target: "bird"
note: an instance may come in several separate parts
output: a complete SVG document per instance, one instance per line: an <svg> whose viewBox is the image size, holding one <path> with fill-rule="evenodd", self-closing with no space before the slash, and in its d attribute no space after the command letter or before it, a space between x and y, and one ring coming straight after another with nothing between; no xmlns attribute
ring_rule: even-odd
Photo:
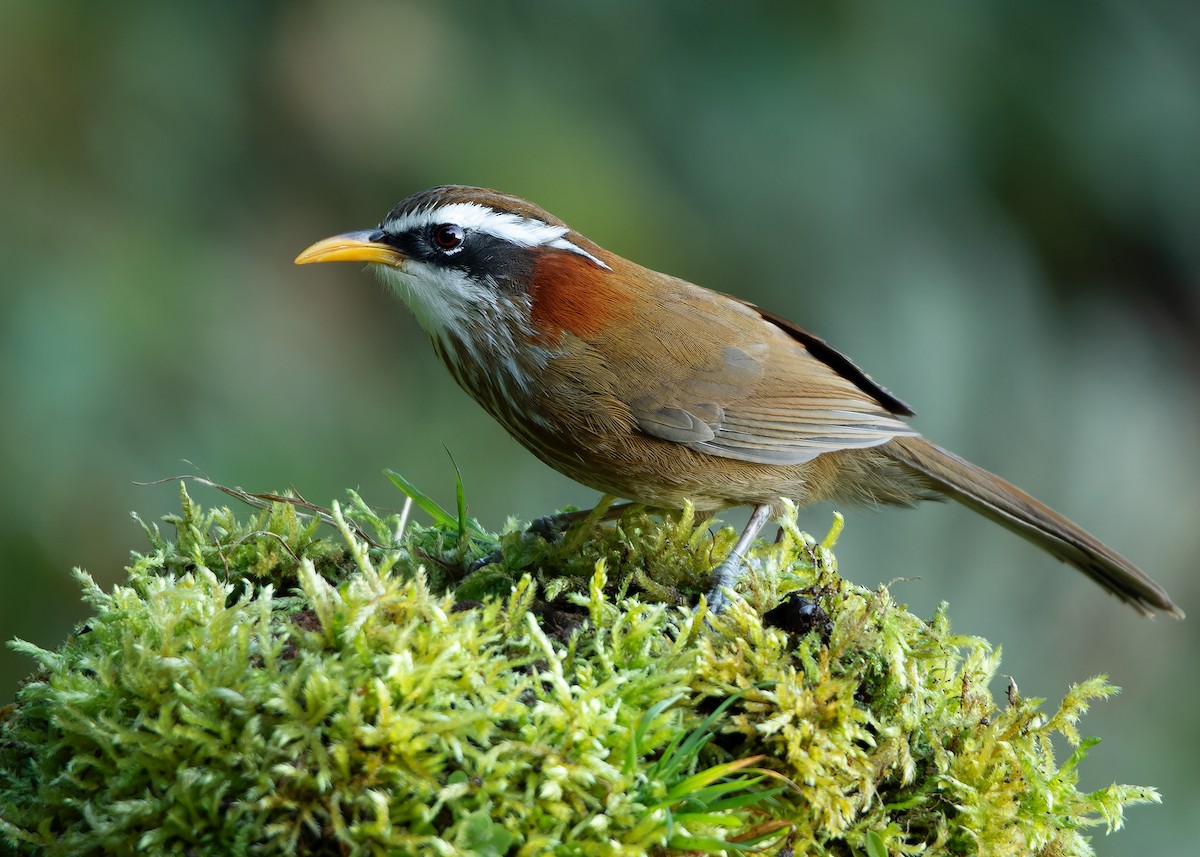
<svg viewBox="0 0 1200 857"><path fill-rule="evenodd" d="M712 570L708 606L719 613L742 575L745 554L767 521L784 513L786 502L911 506L922 500L950 498L998 523L1084 574L1144 615L1184 615L1159 584L1101 541L1016 486L923 438L907 421L914 411L818 335L752 303L639 265L601 247L534 202L482 187L444 185L418 192L399 203L372 229L341 233L314 243L297 256L295 264L339 261L368 263L409 308L456 382L529 451L555 470L605 495L668 511L691 505L705 514L748 505L753 510L731 553Z"/></svg>

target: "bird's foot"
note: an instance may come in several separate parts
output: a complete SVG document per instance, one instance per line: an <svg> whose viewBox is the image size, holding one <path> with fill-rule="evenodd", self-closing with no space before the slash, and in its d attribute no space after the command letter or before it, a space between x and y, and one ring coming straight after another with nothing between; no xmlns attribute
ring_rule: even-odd
<svg viewBox="0 0 1200 857"><path fill-rule="evenodd" d="M706 596L709 611L715 614L720 614L728 607L730 600L724 591L734 587L742 572L742 559L734 553L728 557L713 569L710 579L710 588Z"/></svg>
<svg viewBox="0 0 1200 857"><path fill-rule="evenodd" d="M525 531L527 535L539 536L549 542L556 542L562 538L568 528L581 517L579 512L563 512L541 517L532 521Z"/></svg>
<svg viewBox="0 0 1200 857"><path fill-rule="evenodd" d="M471 562L467 567L467 574L473 573L487 566L501 562L503 558L503 554L500 548L498 547L489 553Z"/></svg>
<svg viewBox="0 0 1200 857"><path fill-rule="evenodd" d="M606 495L595 508L556 513L533 520L524 532L523 537L538 537L552 544L560 541L571 527L581 521L585 521L590 525L602 520L608 520L617 517L631 505L627 503L613 505L611 496ZM488 565L501 562L503 558L502 550L498 547L490 553L472 562L468 568L468 572L473 572Z"/></svg>

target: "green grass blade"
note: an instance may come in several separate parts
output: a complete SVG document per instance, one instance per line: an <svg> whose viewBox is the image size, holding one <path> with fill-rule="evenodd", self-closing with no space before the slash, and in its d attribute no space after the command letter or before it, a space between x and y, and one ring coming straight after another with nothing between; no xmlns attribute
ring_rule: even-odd
<svg viewBox="0 0 1200 857"><path fill-rule="evenodd" d="M459 521L443 508L399 473L389 469L385 469L385 475L423 511L431 517L436 525L449 528L459 526Z"/></svg>
<svg viewBox="0 0 1200 857"><path fill-rule="evenodd" d="M457 522L460 539L465 538L468 532L469 524L466 513L466 506L465 491L460 470L449 448L442 444L450 460L456 476L456 492Z"/></svg>

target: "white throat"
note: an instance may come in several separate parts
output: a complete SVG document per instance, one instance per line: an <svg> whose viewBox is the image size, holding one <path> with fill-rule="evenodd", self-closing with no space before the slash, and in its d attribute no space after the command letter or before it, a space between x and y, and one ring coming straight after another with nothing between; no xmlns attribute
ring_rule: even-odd
<svg viewBox="0 0 1200 857"><path fill-rule="evenodd" d="M390 265L375 264L371 266L407 305L423 329L432 337L443 339L448 332L479 326L482 314L492 315L499 310L499 296L495 288L476 282L460 271L422 263L409 259L399 269Z"/></svg>

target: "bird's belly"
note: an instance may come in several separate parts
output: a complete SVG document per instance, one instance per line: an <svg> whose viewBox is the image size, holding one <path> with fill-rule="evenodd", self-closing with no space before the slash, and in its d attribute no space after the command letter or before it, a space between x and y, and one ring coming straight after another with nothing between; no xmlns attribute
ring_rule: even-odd
<svg viewBox="0 0 1200 857"><path fill-rule="evenodd" d="M553 362L540 368L541 395L531 395L533 367L510 371L496 364L486 374L478 361L450 360L439 350L444 362L463 388L521 444L555 470L592 489L657 508L677 509L690 502L699 510L708 511L743 505L769 504L778 508L782 497L801 505L824 499L838 468L836 452L798 465L768 465L701 453L682 444L650 436L640 431L627 406L616 398L565 380L572 374ZM462 371L468 365L477 371Z"/></svg>
<svg viewBox="0 0 1200 857"><path fill-rule="evenodd" d="M767 466L704 454L681 445L640 434L637 430L603 435L576 432L566 436L525 423L516 427L501 419L509 433L545 463L566 476L598 491L658 508L677 509L689 502L702 511L713 511L734 506L766 503L776 507L783 496L803 505L817 498L810 497L810 477L824 468L817 462L788 466Z"/></svg>

